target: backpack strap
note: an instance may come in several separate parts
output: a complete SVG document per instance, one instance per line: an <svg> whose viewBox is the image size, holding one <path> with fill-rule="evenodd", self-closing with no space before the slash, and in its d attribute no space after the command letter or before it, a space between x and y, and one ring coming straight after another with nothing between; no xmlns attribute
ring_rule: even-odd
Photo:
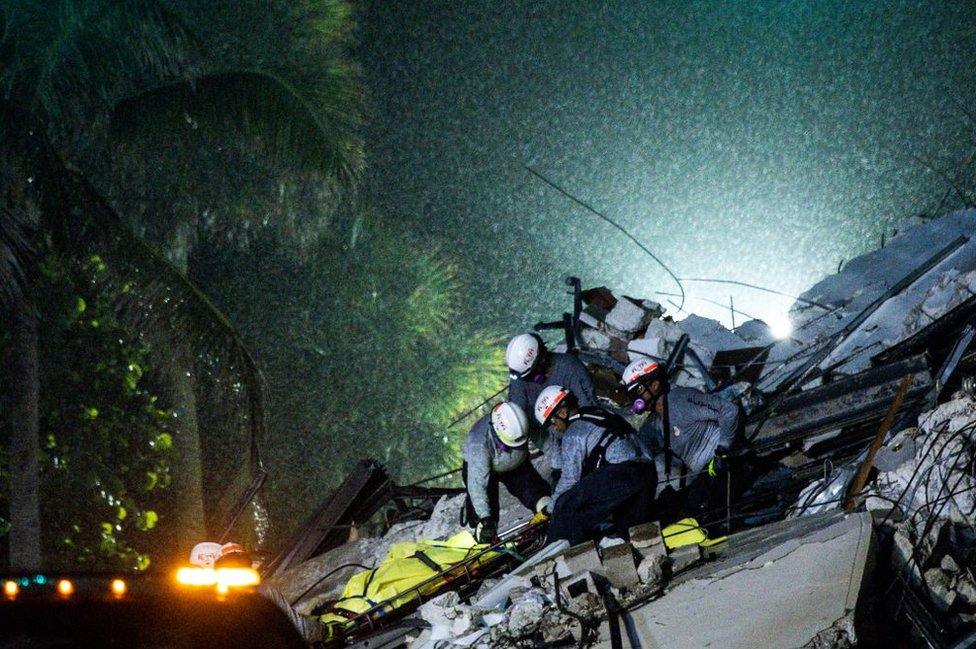
<svg viewBox="0 0 976 649"><path fill-rule="evenodd" d="M624 419L618 415L597 407L582 407L579 413L579 419L592 423L604 429L603 433L597 443L584 460L582 467L581 477L584 477L597 469L604 463L609 446L618 439L625 438L636 434L634 428Z"/></svg>

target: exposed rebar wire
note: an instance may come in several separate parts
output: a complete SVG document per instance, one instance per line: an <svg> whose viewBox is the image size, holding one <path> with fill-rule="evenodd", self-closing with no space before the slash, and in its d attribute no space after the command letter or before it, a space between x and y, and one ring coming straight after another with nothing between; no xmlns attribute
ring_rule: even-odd
<svg viewBox="0 0 976 649"><path fill-rule="evenodd" d="M724 284L741 286L757 290L790 298L800 302L826 310L831 310L835 308L818 302L773 289L737 280L732 280L712 278L693 278L683 277L679 280L686 282L694 282Z"/></svg>
<svg viewBox="0 0 976 649"><path fill-rule="evenodd" d="M592 206L578 198L525 163L524 168L540 180L563 195L600 218L622 233L665 270L678 286L681 293L681 305L678 310L682 310L685 299L685 290L679 278L666 264L624 227Z"/></svg>

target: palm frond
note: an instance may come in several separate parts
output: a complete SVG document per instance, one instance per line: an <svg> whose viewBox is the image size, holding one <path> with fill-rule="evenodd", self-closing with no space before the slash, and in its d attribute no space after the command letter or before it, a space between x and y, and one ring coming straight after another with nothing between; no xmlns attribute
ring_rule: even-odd
<svg viewBox="0 0 976 649"><path fill-rule="evenodd" d="M261 466L260 451L265 432L262 376L254 360L236 330L207 296L159 252L125 227L120 217L82 174L68 167L44 135L36 129L15 129L16 133L26 133L11 142L13 150L21 153L13 191L26 187L22 201L35 207L42 220L39 226L53 246L70 258L89 261L104 267L99 288L115 299L120 322L129 330L154 340L165 340L193 350L197 367L208 366L216 393L220 393L227 411L239 413L235 421L225 423L226 446L220 448L228 462L235 450L240 449L240 460L228 469L236 475L238 467L256 470ZM227 512L210 512L219 518Z"/></svg>
<svg viewBox="0 0 976 649"><path fill-rule="evenodd" d="M74 118L100 105L110 104L114 97L131 91L130 85L134 79L171 78L187 68L189 50L194 42L194 37L181 16L157 0L53 0L42 2L34 0L7 0L0 4L3 27L3 64L0 68L0 85L8 97L20 103L21 107L45 115L51 128L71 126Z"/></svg>
<svg viewBox="0 0 976 649"><path fill-rule="evenodd" d="M363 161L357 112L348 108L359 103L361 95L354 67L338 65L332 68L328 86L317 85L314 96L306 96L278 76L258 70L228 71L204 75L189 82L179 82L151 89L118 102L112 116L113 129L118 137L129 138L151 135L159 136L181 129L212 128L231 128L254 136L267 146L282 162L313 169L346 185L352 185L361 172Z"/></svg>

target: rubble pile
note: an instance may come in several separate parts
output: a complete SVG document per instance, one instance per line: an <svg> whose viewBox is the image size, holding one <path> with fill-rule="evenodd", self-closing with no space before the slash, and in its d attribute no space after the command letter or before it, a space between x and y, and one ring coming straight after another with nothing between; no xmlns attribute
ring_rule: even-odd
<svg viewBox="0 0 976 649"><path fill-rule="evenodd" d="M668 557L659 528L654 523L634 528L631 543L622 542L598 549L591 542L570 548L565 542L555 544L492 587L483 589L469 604L462 603L455 592L444 594L423 605L418 612L431 626L410 644L416 649L447 649L451 647L530 647L567 642L588 645L601 636L601 626L608 624L608 607L615 612L649 600L660 594L665 578L675 567L674 560ZM697 548L693 556L698 559Z"/></svg>
<svg viewBox="0 0 976 649"><path fill-rule="evenodd" d="M853 260L803 294L791 308L792 337L775 341L767 324L754 319L730 330L717 321L693 315L675 321L658 302L614 294L604 287L579 292L583 307L556 352L573 345L612 401L623 365L638 358L673 359L675 384L712 391L724 390L727 399L747 393L745 432L752 457L765 472L738 503L741 525L734 525L728 504L728 538L715 542L664 543L658 523L631 529L628 542L571 546L561 541L532 554L510 573L440 595L407 612L420 622L394 646L432 649L569 645L609 648L622 630L621 611L627 611L627 634L636 634L643 646L801 646L820 649L856 646L855 614L869 570L883 570L892 584L908 584L924 603L922 613L897 611L917 633L932 618L958 636L976 627L976 417L974 336L966 323L976 324L976 240L976 209L914 223L880 249ZM339 596L352 573L377 565L397 541L442 540L458 531L464 496L440 497L429 520L396 523L380 538L357 538L276 575L271 581L295 609L304 614ZM897 425L875 457L864 510L845 512L842 506L874 434L908 375ZM532 515L502 488L500 531ZM879 547L891 546L891 556L874 562ZM961 385L963 389L938 406L941 395Z"/></svg>
<svg viewBox="0 0 976 649"><path fill-rule="evenodd" d="M692 314L679 322L666 315L663 307L655 301L624 296L617 298L606 286L583 291L582 298L586 305L580 314L580 337L586 349L606 353L616 362L624 364L640 358L667 359L683 335L690 336L689 348L701 363L685 363L672 380L677 384L689 387L704 388L709 384L703 373L710 369L717 352L766 346L774 341L768 325L759 320L751 320L731 331L718 321Z"/></svg>
<svg viewBox="0 0 976 649"><path fill-rule="evenodd" d="M873 496L868 499L867 508L887 512L894 504L896 516L892 562L897 575L924 589L939 609L949 615L950 623L961 629L976 623L976 477L973 470L976 457L976 398L971 394L957 393L952 399L920 417L919 426L901 431L880 452L877 459L879 474Z"/></svg>
<svg viewBox="0 0 976 649"><path fill-rule="evenodd" d="M828 276L800 295L789 312L794 329L789 339L777 342L771 349L762 379L763 389L772 389L803 362L804 350L815 348L867 313L867 318L851 331L818 365L838 373L851 374L868 368L877 354L903 341L976 296L976 242L971 237L976 228L976 210L969 209L926 220L913 217L881 248L862 255L846 263L839 272Z"/></svg>
<svg viewBox="0 0 976 649"><path fill-rule="evenodd" d="M300 613L308 614L321 603L339 597L348 579L355 573L363 569L373 567L382 561L394 544L405 541L444 540L458 531L465 495L444 496L438 501L429 520L407 521L393 525L383 536L358 538L332 550L293 567L267 582L282 593ZM501 495L500 525L502 529L513 525L530 513L504 491Z"/></svg>

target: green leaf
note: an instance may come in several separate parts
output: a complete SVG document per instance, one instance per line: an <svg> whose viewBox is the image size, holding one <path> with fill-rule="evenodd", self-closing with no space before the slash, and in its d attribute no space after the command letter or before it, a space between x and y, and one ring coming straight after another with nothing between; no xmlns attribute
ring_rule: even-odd
<svg viewBox="0 0 976 649"><path fill-rule="evenodd" d="M117 516L119 520L123 520L125 519L127 515L127 511L125 507L120 505L118 511Z"/></svg>
<svg viewBox="0 0 976 649"><path fill-rule="evenodd" d="M83 297L78 296L76 300L76 304L75 309L78 314L82 313L86 310L87 306L86 302Z"/></svg>
<svg viewBox="0 0 976 649"><path fill-rule="evenodd" d="M95 407L86 407L84 410L84 418L89 419L87 420L92 420L96 419L99 415L99 409Z"/></svg>
<svg viewBox="0 0 976 649"><path fill-rule="evenodd" d="M153 529L156 525L158 521L158 514L152 510L147 510L138 515L136 521L136 527L142 531L147 531Z"/></svg>
<svg viewBox="0 0 976 649"><path fill-rule="evenodd" d="M172 448L172 436L166 432L158 434L151 445L157 450L162 451L168 450Z"/></svg>

